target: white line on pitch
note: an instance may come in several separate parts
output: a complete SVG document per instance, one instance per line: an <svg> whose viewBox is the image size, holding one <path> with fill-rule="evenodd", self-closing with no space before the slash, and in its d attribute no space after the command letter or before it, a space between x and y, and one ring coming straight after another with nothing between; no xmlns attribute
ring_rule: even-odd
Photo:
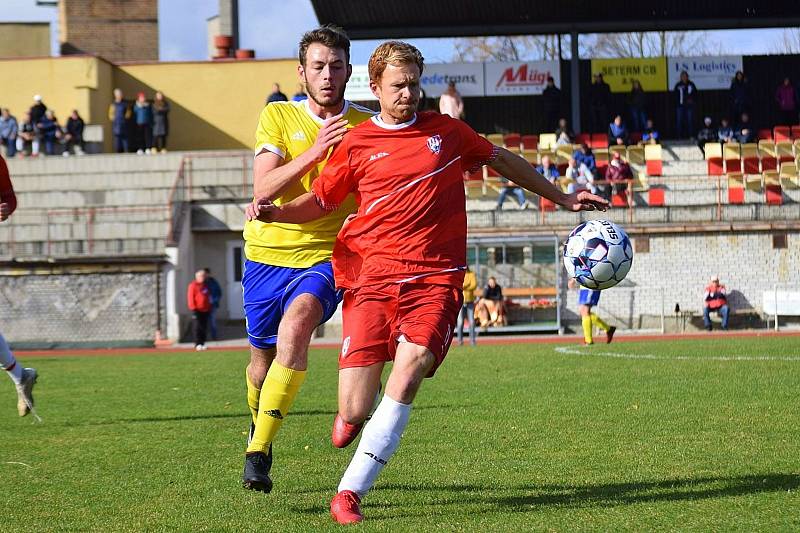
<svg viewBox="0 0 800 533"><path fill-rule="evenodd" d="M782 357L778 356L717 356L701 357L679 356L662 356L650 354L629 354L613 352L602 352L589 349L582 350L576 347L562 346L554 348L556 352L569 355L598 356L625 359L673 360L698 361L708 360L725 361L781 361L800 362L800 356L795 357L791 356Z"/></svg>
<svg viewBox="0 0 800 533"><path fill-rule="evenodd" d="M31 466L25 463L13 461L8 461L4 463L7 464L19 465L24 466L28 468L32 468Z"/></svg>

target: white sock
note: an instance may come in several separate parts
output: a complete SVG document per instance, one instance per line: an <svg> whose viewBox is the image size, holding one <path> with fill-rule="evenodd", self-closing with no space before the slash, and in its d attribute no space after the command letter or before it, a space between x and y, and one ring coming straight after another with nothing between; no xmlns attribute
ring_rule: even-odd
<svg viewBox="0 0 800 533"><path fill-rule="evenodd" d="M0 335L0 367L6 371L16 385L21 383L23 367L17 361L11 352L9 347L6 341L2 335Z"/></svg>
<svg viewBox="0 0 800 533"><path fill-rule="evenodd" d="M397 402L385 394L381 402L365 427L359 444L352 460L345 472L339 485L338 491L350 490L363 497L373 485L378 475L396 450L409 419L411 405Z"/></svg>

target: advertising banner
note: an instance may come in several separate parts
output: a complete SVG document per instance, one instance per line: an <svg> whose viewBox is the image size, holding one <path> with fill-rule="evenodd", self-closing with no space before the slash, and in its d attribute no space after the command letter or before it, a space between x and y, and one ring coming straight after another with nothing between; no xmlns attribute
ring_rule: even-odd
<svg viewBox="0 0 800 533"><path fill-rule="evenodd" d="M560 69L557 61L533 61L529 62L507 62L485 63L485 96L523 95L540 95L546 86L546 81L549 76L553 76L556 86L560 88Z"/></svg>
<svg viewBox="0 0 800 533"><path fill-rule="evenodd" d="M353 65L352 74L345 90L345 98L352 101L359 101L378 100L372 93L369 86L369 79L367 65Z"/></svg>
<svg viewBox="0 0 800 533"><path fill-rule="evenodd" d="M454 63L452 64L425 64L421 79L421 84L428 98L438 98L447 87L450 81L455 82L457 91L464 97L479 96L484 96L484 68L482 63Z"/></svg>
<svg viewBox="0 0 800 533"><path fill-rule="evenodd" d="M667 90L667 66L665 57L656 57L652 58L625 58L591 59L591 70L593 75L599 73L603 74L604 81L609 84L612 92L618 93L631 91L631 80L638 80L641 84L644 91L654 92Z"/></svg>
<svg viewBox="0 0 800 533"><path fill-rule="evenodd" d="M670 90L678 82L681 71L686 71L691 81L693 81L699 90L711 90L728 89L737 70L743 70L743 63L742 56L717 56L715 57L685 57L669 58L668 62L669 72L668 80Z"/></svg>

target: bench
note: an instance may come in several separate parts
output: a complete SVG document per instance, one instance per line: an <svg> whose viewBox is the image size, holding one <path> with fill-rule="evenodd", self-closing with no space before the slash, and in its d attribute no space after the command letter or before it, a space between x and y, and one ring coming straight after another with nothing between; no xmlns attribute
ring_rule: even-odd
<svg viewBox="0 0 800 533"><path fill-rule="evenodd" d="M771 316L776 322L779 316L800 316L800 290L773 289L763 291L762 309L767 321L767 327L769 327L769 321ZM777 322L774 326L777 328Z"/></svg>

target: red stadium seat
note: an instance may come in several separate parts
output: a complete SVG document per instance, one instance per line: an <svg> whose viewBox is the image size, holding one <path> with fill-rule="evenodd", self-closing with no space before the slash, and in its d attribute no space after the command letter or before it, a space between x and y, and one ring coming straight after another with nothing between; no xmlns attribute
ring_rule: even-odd
<svg viewBox="0 0 800 533"><path fill-rule="evenodd" d="M650 188L648 191L648 205L653 206L665 206L665 193L664 189L658 188Z"/></svg>
<svg viewBox="0 0 800 533"><path fill-rule="evenodd" d="M602 133L592 133L590 139L589 146L593 149L601 149L608 148L608 138L606 134Z"/></svg>
<svg viewBox="0 0 800 533"><path fill-rule="evenodd" d="M521 145L524 150L533 150L537 149L539 141L539 135L523 135L521 138Z"/></svg>
<svg viewBox="0 0 800 533"><path fill-rule="evenodd" d="M791 141L791 130L790 126L786 126L780 125L782 126L775 126L773 130L773 137L775 142L784 141Z"/></svg>
<svg viewBox="0 0 800 533"><path fill-rule="evenodd" d="M541 211L546 212L551 212L556 210L556 208L555 203L543 197L540 197L540 207Z"/></svg>
<svg viewBox="0 0 800 533"><path fill-rule="evenodd" d="M744 188L728 188L728 204L744 204Z"/></svg>
<svg viewBox="0 0 800 533"><path fill-rule="evenodd" d="M759 129L758 132L757 136L758 140L773 140L773 134L771 129Z"/></svg>
<svg viewBox="0 0 800 533"><path fill-rule="evenodd" d="M661 176L663 172L663 162L660 160L646 160L646 172L648 176Z"/></svg>
<svg viewBox="0 0 800 533"><path fill-rule="evenodd" d="M628 198L628 189L617 193L612 195L611 199L611 203L612 207L629 207Z"/></svg>
<svg viewBox="0 0 800 533"><path fill-rule="evenodd" d="M783 201L782 189L781 185L769 184L765 186L765 200L768 205L782 205Z"/></svg>
<svg viewBox="0 0 800 533"><path fill-rule="evenodd" d="M509 149L520 149L521 138L520 134L516 133L510 133L503 136L503 142L505 147Z"/></svg>
<svg viewBox="0 0 800 533"><path fill-rule="evenodd" d="M580 145L585 144L589 145L591 140L591 138L590 134L586 133L578 133L575 137L575 144L579 144Z"/></svg>
<svg viewBox="0 0 800 533"><path fill-rule="evenodd" d="M798 125L792 125L791 128L791 135L793 140L798 139L800 139L800 124L796 124Z"/></svg>

